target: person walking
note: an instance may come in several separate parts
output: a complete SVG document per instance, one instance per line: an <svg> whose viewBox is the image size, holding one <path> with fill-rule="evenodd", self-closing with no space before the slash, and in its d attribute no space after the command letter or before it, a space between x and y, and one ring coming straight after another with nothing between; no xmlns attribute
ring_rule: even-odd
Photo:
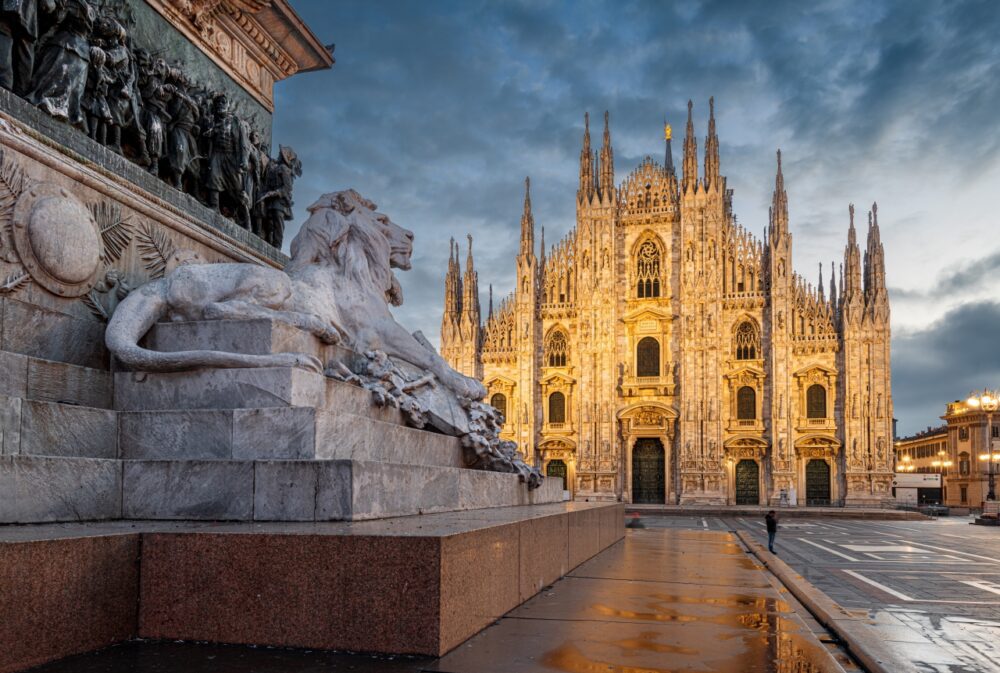
<svg viewBox="0 0 1000 673"><path fill-rule="evenodd" d="M776 553L773 547L777 528L777 520L775 510L771 510L766 514L765 519L768 536L768 548L771 553Z"/></svg>

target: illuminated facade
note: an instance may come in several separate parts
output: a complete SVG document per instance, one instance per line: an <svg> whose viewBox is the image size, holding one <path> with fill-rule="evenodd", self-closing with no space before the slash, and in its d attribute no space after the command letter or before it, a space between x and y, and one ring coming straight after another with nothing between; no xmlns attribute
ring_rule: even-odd
<svg viewBox="0 0 1000 673"><path fill-rule="evenodd" d="M601 150L592 153L587 117L581 151L575 228L559 243L536 254L534 218L526 185L515 290L481 319L471 243L463 276L456 245L447 272L440 350L453 366L486 382L490 402L506 414L505 436L515 441L552 476L564 476L575 497L663 503L778 504L783 494L796 504L875 504L889 498L893 468L888 299L876 207L870 212L865 257L858 246L852 205L839 286L831 270L829 286L810 284L792 270L792 238L779 152L769 226L762 242L735 221L731 193L720 170L719 145L711 104L701 177L690 103L680 176L674 169L668 126L664 165L647 158L616 186L612 142L606 114Z"/></svg>

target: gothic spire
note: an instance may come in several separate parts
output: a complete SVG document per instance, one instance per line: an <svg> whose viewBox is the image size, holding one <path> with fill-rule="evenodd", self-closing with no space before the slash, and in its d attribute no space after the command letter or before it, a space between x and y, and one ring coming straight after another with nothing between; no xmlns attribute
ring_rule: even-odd
<svg viewBox="0 0 1000 673"><path fill-rule="evenodd" d="M531 256L534 250L534 222L531 205L530 194L530 177L525 177L525 191L523 211L521 223L520 251L522 255Z"/></svg>
<svg viewBox="0 0 1000 673"><path fill-rule="evenodd" d="M664 119L665 158L664 166L669 174L673 175L675 171L672 155L672 147L671 143L672 139L672 127L667 122L665 117Z"/></svg>
<svg viewBox="0 0 1000 673"><path fill-rule="evenodd" d="M877 203L873 203L872 209L869 213L869 226L865 256L865 292L872 295L885 288L884 250L880 238L880 232L877 217Z"/></svg>
<svg viewBox="0 0 1000 673"><path fill-rule="evenodd" d="M599 187L602 198L610 198L613 196L614 184L614 169L613 152L609 127L609 114L606 110L604 117L604 129L602 149L600 154L599 175Z"/></svg>
<svg viewBox="0 0 1000 673"><path fill-rule="evenodd" d="M770 237L773 243L777 243L779 238L788 233L788 211L787 196L784 185L780 148L777 152L777 169L770 213Z"/></svg>
<svg viewBox="0 0 1000 673"><path fill-rule="evenodd" d="M472 235L468 234L468 252L462 292L463 322L468 321L474 326L478 326L480 321L480 312L478 282L478 275L474 268L472 245ZM456 257L459 250L456 243Z"/></svg>
<svg viewBox="0 0 1000 673"><path fill-rule="evenodd" d="M690 99L688 102L688 114L686 132L684 144L683 171L683 191L687 192L689 188L696 191L697 187L698 168L697 163L697 143L694 134L694 128L692 116L693 104Z"/></svg>
<svg viewBox="0 0 1000 673"><path fill-rule="evenodd" d="M578 200L585 199L589 199L593 192L594 188L594 158L591 148L589 126L589 113L585 113L585 128L583 138L583 142L580 157L580 169L578 195Z"/></svg>
<svg viewBox="0 0 1000 673"><path fill-rule="evenodd" d="M710 109L710 113L708 125L708 133L705 146L704 183L707 188L714 185L718 185L720 180L719 147L719 143L716 131L716 124L714 114L714 97L710 97L709 103Z"/></svg>
<svg viewBox="0 0 1000 673"><path fill-rule="evenodd" d="M841 279L844 284L843 301L848 301L862 290L862 278L860 254L854 221L854 205L850 203L849 208L850 221L848 235L848 241L845 252L844 268Z"/></svg>
<svg viewBox="0 0 1000 673"><path fill-rule="evenodd" d="M829 293L831 304L835 314L837 310L837 297L836 274L835 262L831 261L831 271L829 289Z"/></svg>
<svg viewBox="0 0 1000 673"><path fill-rule="evenodd" d="M822 267L821 261L818 265L819 269L819 276L817 288L818 292L819 300L824 303L825 299L825 292L823 280Z"/></svg>
<svg viewBox="0 0 1000 673"><path fill-rule="evenodd" d="M493 291L492 282L489 285L489 290L488 297L489 295L488 306L488 319L492 319L493 313Z"/></svg>

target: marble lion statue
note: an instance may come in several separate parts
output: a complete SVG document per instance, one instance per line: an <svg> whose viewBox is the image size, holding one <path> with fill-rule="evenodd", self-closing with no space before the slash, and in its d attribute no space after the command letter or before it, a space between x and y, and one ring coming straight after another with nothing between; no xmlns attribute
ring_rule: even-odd
<svg viewBox="0 0 1000 673"><path fill-rule="evenodd" d="M481 400L487 394L482 384L453 370L419 335L412 335L393 318L388 306L402 303L402 291L392 269L410 269L413 234L377 211L377 205L351 189L324 195L308 208L310 216L291 243L291 260L284 271L253 264L232 263L184 265L132 292L119 304L106 330L106 342L110 351L129 368L148 371L175 371L201 367L248 367L293 366L323 373L326 364L304 353L281 353L257 355L208 350L161 352L143 348L139 342L153 325L161 320L184 321L261 318L277 320L310 332L328 344L338 343L359 353L380 352L430 374L463 401Z"/></svg>

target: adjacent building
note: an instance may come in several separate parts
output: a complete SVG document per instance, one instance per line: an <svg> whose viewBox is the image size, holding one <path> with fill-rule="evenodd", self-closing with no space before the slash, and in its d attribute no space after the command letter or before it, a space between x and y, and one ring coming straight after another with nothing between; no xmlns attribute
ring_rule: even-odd
<svg viewBox="0 0 1000 673"><path fill-rule="evenodd" d="M953 464L945 476L945 504L950 506L980 508L987 499L989 488L989 473L991 466L995 473L1000 474L1000 463L996 460L1000 447L1000 428L997 424L1000 419L991 417L998 414L985 411L980 407L971 406L965 401L955 401L946 405L946 412L941 418L946 421L948 458ZM990 462L991 446L995 447L992 452L994 459Z"/></svg>
<svg viewBox="0 0 1000 673"><path fill-rule="evenodd" d="M506 415L505 436L513 440L552 477L562 477L577 499L622 499L635 503L790 504L876 504L890 497L893 470L889 306L876 206L868 214L867 243L862 254L851 205L842 266L814 285L793 271L791 225L779 151L769 223L762 241L736 222L721 162L712 100L701 166L690 103L680 171L673 166L670 126L666 126L664 163L648 157L618 182L607 112L599 151L592 151L588 117L584 118L574 229L550 249L536 244L529 184L526 180L514 291L482 315L470 239L464 274L455 244L446 275L440 350L454 367L486 382L490 402Z"/></svg>

